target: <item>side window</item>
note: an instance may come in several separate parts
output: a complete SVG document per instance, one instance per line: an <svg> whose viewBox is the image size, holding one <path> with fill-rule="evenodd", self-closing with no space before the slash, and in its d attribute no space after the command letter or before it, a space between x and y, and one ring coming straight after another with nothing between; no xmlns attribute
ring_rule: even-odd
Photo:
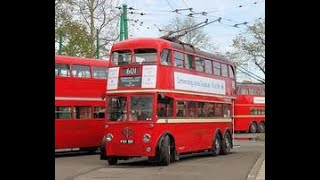
<svg viewBox="0 0 320 180"><path fill-rule="evenodd" d="M66 64L55 64L55 76L68 77L70 77L71 73L70 72L70 65Z"/></svg>
<svg viewBox="0 0 320 180"><path fill-rule="evenodd" d="M184 58L182 53L180 52L174 51L174 66L176 67L183 68L184 66Z"/></svg>
<svg viewBox="0 0 320 180"><path fill-rule="evenodd" d="M223 117L222 106L222 104L215 104L215 117Z"/></svg>
<svg viewBox="0 0 320 180"><path fill-rule="evenodd" d="M261 95L265 95L265 89L261 89Z"/></svg>
<svg viewBox="0 0 320 180"><path fill-rule="evenodd" d="M94 118L96 119L101 118L105 118L105 108L103 107L94 107Z"/></svg>
<svg viewBox="0 0 320 180"><path fill-rule="evenodd" d="M254 115L255 111L254 109L250 109L250 114L253 115Z"/></svg>
<svg viewBox="0 0 320 180"><path fill-rule="evenodd" d="M177 109L176 116L179 117L185 117L186 115L186 102L184 101L177 101L176 103Z"/></svg>
<svg viewBox="0 0 320 180"><path fill-rule="evenodd" d="M55 119L71 119L71 107L55 107Z"/></svg>
<svg viewBox="0 0 320 180"><path fill-rule="evenodd" d="M93 72L93 78L100 79L106 79L108 74L108 68L100 67L94 67L92 68Z"/></svg>
<svg viewBox="0 0 320 180"><path fill-rule="evenodd" d="M199 57L195 57L196 65L196 70L200 72L204 72L204 60L203 59Z"/></svg>
<svg viewBox="0 0 320 180"><path fill-rule="evenodd" d="M204 106L205 108L205 103L203 102L198 102L198 117L206 117L206 112Z"/></svg>
<svg viewBox="0 0 320 180"><path fill-rule="evenodd" d="M84 65L73 65L72 68L72 73L73 77L88 78L92 77L91 76L90 70L90 66Z"/></svg>
<svg viewBox="0 0 320 180"><path fill-rule="evenodd" d="M205 112L207 112L207 117L214 117L214 103L205 103L205 108L204 106Z"/></svg>
<svg viewBox="0 0 320 180"><path fill-rule="evenodd" d="M249 88L241 88L241 93L239 94L245 95L249 94L248 89Z"/></svg>
<svg viewBox="0 0 320 180"><path fill-rule="evenodd" d="M187 117L192 117L190 118L194 117L197 117L197 109L196 104L198 103L191 101L189 101L187 102L188 106L188 110Z"/></svg>
<svg viewBox="0 0 320 180"><path fill-rule="evenodd" d="M91 107L89 106L77 106L75 107L74 108L74 118L77 119L88 119L92 118L92 114Z"/></svg>
<svg viewBox="0 0 320 180"><path fill-rule="evenodd" d="M223 105L224 117L227 118L231 117L231 115L230 104L225 104Z"/></svg>
<svg viewBox="0 0 320 180"><path fill-rule="evenodd" d="M221 73L221 67L219 62L217 62L213 61L214 73L215 75L219 75L220 77Z"/></svg>
<svg viewBox="0 0 320 180"><path fill-rule="evenodd" d="M212 74L212 61L208 60L205 60L205 72L209 74Z"/></svg>
<svg viewBox="0 0 320 180"><path fill-rule="evenodd" d="M221 64L221 68L222 76L227 77L228 77L228 72L227 65L225 64Z"/></svg>
<svg viewBox="0 0 320 180"><path fill-rule="evenodd" d="M159 62L163 65L171 65L170 58L170 50L166 49L164 49L161 53L160 57L161 55L161 62Z"/></svg>
<svg viewBox="0 0 320 180"><path fill-rule="evenodd" d="M254 89L250 88L249 89L249 95L256 95L254 93Z"/></svg>
<svg viewBox="0 0 320 180"><path fill-rule="evenodd" d="M195 69L194 64L194 56L189 54L185 54L185 68L188 69Z"/></svg>
<svg viewBox="0 0 320 180"><path fill-rule="evenodd" d="M158 95L158 107L157 114L159 118L164 117L173 117L173 98L164 96L163 98L161 95Z"/></svg>

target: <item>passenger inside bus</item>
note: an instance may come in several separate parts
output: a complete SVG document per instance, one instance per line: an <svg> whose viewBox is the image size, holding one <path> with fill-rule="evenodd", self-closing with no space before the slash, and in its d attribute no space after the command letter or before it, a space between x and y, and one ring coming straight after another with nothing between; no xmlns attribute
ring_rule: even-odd
<svg viewBox="0 0 320 180"><path fill-rule="evenodd" d="M125 97L119 97L118 102L118 112L116 112L117 116L117 121L122 121L126 120L127 116L126 109L126 105L127 101Z"/></svg>
<svg viewBox="0 0 320 180"><path fill-rule="evenodd" d="M166 112L164 107L162 107L159 109L158 116L159 117L167 117Z"/></svg>
<svg viewBox="0 0 320 180"><path fill-rule="evenodd" d="M184 117L184 113L183 110L178 110L177 117Z"/></svg>
<svg viewBox="0 0 320 180"><path fill-rule="evenodd" d="M124 59L124 56L123 55L119 55L118 58L118 64L121 65L127 64L126 63Z"/></svg>
<svg viewBox="0 0 320 180"><path fill-rule="evenodd" d="M129 117L129 121L133 121L138 120L137 111L133 110L132 110Z"/></svg>

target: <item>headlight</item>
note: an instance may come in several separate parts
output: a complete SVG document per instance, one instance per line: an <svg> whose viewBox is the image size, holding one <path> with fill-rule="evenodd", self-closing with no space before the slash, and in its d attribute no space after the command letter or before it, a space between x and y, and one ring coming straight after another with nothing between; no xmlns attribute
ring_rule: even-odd
<svg viewBox="0 0 320 180"><path fill-rule="evenodd" d="M151 135L147 133L143 135L143 142L147 143L148 142L151 140Z"/></svg>
<svg viewBox="0 0 320 180"><path fill-rule="evenodd" d="M114 136L110 133L109 133L105 136L105 140L108 142L112 141L113 137Z"/></svg>

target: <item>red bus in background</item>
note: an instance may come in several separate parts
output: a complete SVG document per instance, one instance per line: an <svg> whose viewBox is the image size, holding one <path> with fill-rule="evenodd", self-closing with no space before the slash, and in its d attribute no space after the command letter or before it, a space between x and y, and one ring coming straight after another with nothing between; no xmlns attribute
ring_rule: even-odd
<svg viewBox="0 0 320 180"><path fill-rule="evenodd" d="M95 151L100 146L105 123L105 110L106 104L104 99L107 81L108 65L109 61L105 60L100 60L56 55L55 58L55 147L56 151L75 150L82 150Z"/></svg>
<svg viewBox="0 0 320 180"><path fill-rule="evenodd" d="M243 131L253 133L265 133L265 85L258 83L237 83L237 98L235 102L234 130L241 132Z"/></svg>
<svg viewBox="0 0 320 180"><path fill-rule="evenodd" d="M159 38L138 38L124 41L114 44L111 50L111 55L106 96L107 107L105 136L102 141L100 159L107 160L110 165L116 164L119 159L128 159L132 157L138 157L145 156L158 162L162 165L168 165L171 161L178 160L181 155L194 152L209 151L214 155L228 154L233 146L232 144L233 128L232 120L236 86L235 81L234 66L230 61L205 52L186 44L174 42Z"/></svg>

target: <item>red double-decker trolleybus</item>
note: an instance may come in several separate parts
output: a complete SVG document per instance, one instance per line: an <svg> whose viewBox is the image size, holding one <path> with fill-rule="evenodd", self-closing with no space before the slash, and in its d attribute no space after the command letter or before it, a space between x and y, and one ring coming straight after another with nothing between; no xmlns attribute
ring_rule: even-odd
<svg viewBox="0 0 320 180"><path fill-rule="evenodd" d="M265 85L260 83L237 83L237 98L235 102L234 130L238 132L262 133L266 132L265 131Z"/></svg>
<svg viewBox="0 0 320 180"><path fill-rule="evenodd" d="M179 156L184 154L209 150L215 155L228 154L233 146L232 144L233 128L232 119L236 87L234 69L233 64L229 61L197 49L187 44L178 43L159 38L138 38L119 42L112 47L107 89L106 95L107 107L107 118L105 135L102 141L100 159L107 160L109 164L116 164L119 159L127 159L133 157L147 157L151 160L155 160L162 165L167 165L172 161L179 159Z"/></svg>
<svg viewBox="0 0 320 180"><path fill-rule="evenodd" d="M106 89L108 66L109 61L57 55L55 57L55 147L56 151L75 150L85 150L94 151L100 146L105 123L105 110L106 104L103 98L105 94Z"/></svg>

